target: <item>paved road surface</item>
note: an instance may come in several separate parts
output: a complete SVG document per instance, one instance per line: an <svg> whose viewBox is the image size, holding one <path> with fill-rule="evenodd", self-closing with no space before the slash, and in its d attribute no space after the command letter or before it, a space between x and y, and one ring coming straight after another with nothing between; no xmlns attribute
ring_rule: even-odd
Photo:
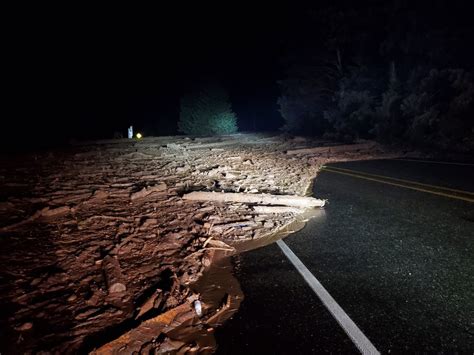
<svg viewBox="0 0 474 355"><path fill-rule="evenodd" d="M474 352L474 166L408 161L389 160L333 164L320 174L314 187L314 195L319 198L328 198L330 202L321 216L309 222L305 229L285 239L285 242L380 352ZM243 254L236 259L236 272L246 297L237 315L217 332L220 354L302 354L328 352L335 353L357 353L356 347L278 246L274 244Z"/></svg>

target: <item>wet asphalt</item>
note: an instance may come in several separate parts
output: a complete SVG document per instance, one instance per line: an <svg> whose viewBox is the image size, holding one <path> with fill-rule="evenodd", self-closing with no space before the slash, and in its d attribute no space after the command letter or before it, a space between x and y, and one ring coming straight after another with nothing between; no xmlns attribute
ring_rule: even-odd
<svg viewBox="0 0 474 355"><path fill-rule="evenodd" d="M381 353L410 353L415 352L474 353L474 203L467 202L326 171L322 171L314 186L314 197L329 199L324 215L310 221L304 229L286 238L287 244L372 342ZM236 316L217 331L218 354L271 354L357 353L357 349L278 247L273 244L268 246L242 254L235 259L236 273L246 298ZM474 192L474 166L388 160L341 163L332 166Z"/></svg>

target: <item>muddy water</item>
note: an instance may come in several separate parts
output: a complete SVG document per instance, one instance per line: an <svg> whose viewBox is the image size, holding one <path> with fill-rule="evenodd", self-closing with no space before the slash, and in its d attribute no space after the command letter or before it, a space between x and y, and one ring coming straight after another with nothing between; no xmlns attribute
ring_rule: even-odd
<svg viewBox="0 0 474 355"><path fill-rule="evenodd" d="M156 353L185 354L189 353L210 354L216 350L216 344L213 330L232 316L238 309L243 298L242 292L239 283L232 273L231 256L235 254L235 249L216 247L207 247L202 252L202 259L206 266L199 279L190 285L191 295L186 302L155 317L144 321L134 328L123 334L118 338L96 349L91 353L98 354L135 353Z"/></svg>
<svg viewBox="0 0 474 355"><path fill-rule="evenodd" d="M234 275L232 262L232 258L241 253L268 245L293 233L298 231L303 228L308 220L313 218L325 220L325 213L324 209L312 209L306 211L298 216L294 221L284 226L275 232L261 237L257 239L235 242L230 245L236 249L233 251L213 250L212 256L212 261L210 265L199 279L192 287L193 291L199 293L204 310L214 311L216 312L204 322L208 330L207 336L213 334L214 327L219 326L229 319L237 312L244 297L238 281ZM215 341L212 335L212 341L208 339L206 350L213 346L215 351Z"/></svg>
<svg viewBox="0 0 474 355"><path fill-rule="evenodd" d="M294 221L284 226L275 232L254 240L243 241L233 243L231 248L225 243L216 241L202 250L202 262L205 267L198 279L189 285L192 295L185 303L158 316L147 320L113 341L95 350L95 354L105 354L125 352L147 353L153 351L172 353L190 353L211 354L216 350L217 346L214 334L215 328L221 325L237 312L244 297L238 281L234 275L232 258L241 253L267 245L287 236L303 228L308 220L313 218L324 219L326 214L323 209L312 209L296 217Z"/></svg>
<svg viewBox="0 0 474 355"><path fill-rule="evenodd" d="M240 304L243 299L243 294L237 280L233 275L233 270L231 260L231 256L235 255L235 251L211 250L212 258L211 264L205 271L195 284L191 285L192 290L200 295L200 300L204 314L208 310L218 310L206 320L206 324L212 327L220 325L234 314L238 309Z"/></svg>
<svg viewBox="0 0 474 355"><path fill-rule="evenodd" d="M291 234L296 232L302 229L310 219L317 219L322 221L326 218L325 211L322 207L321 209L309 209L294 218L296 219L292 222L283 226L275 232L261 237L257 239L238 241L229 244L237 249L237 253L241 253L262 247L263 247L286 237Z"/></svg>

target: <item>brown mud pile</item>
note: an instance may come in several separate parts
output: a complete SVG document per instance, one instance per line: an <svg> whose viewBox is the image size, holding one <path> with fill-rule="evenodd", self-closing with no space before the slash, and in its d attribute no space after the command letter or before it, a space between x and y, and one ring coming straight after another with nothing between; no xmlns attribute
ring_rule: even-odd
<svg viewBox="0 0 474 355"><path fill-rule="evenodd" d="M192 139L180 137L151 138L140 141L118 141L75 147L65 151L2 158L0 174L0 353L47 352L142 352L211 353L216 347L212 330L237 311L243 295L231 271L229 256L240 250L250 249L302 227L312 213L306 208L259 205L248 203L186 200L182 197L193 191L211 191L241 194L261 194L295 196L306 196L319 167L328 161L372 158L382 152L372 144L338 150L334 148L307 149L323 143L299 139L250 135L238 135L216 139Z"/></svg>

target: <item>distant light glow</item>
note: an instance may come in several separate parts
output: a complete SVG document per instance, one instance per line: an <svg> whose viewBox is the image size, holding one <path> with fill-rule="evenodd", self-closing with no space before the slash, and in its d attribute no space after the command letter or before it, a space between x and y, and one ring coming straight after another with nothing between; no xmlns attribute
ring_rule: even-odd
<svg viewBox="0 0 474 355"><path fill-rule="evenodd" d="M142 134L141 133L137 133L136 136L137 139L141 139L142 138Z"/></svg>

